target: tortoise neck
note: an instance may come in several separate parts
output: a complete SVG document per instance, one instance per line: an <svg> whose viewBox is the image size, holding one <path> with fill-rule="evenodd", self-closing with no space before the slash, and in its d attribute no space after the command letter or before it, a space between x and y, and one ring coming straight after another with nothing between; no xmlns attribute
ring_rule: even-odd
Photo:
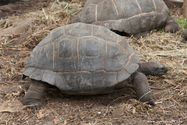
<svg viewBox="0 0 187 125"><path fill-rule="evenodd" d="M143 74L147 75L151 74L150 65L150 63L148 62L144 62L146 63L138 63L139 65L138 71L143 73Z"/></svg>

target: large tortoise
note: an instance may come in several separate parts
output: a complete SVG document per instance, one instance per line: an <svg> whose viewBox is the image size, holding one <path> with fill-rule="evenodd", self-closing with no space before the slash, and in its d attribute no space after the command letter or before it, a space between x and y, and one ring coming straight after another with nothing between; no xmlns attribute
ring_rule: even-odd
<svg viewBox="0 0 187 125"><path fill-rule="evenodd" d="M162 75L168 71L167 67L163 64L155 62L139 63L139 57L130 45L126 41L124 38L104 27L89 24L79 23L68 25L57 28L51 31L48 36L41 41L34 49L29 58L27 59L25 68L23 72L23 78L28 77L32 79L31 84L24 98L23 103L25 105L33 105L33 107L37 109L40 108L40 101L45 90L48 84L55 86L60 89L63 93L67 94L86 95L103 94L110 93L118 89L124 88L126 86L130 85L136 90L137 99L143 102L147 102L154 105L149 85L147 79L145 75Z"/></svg>
<svg viewBox="0 0 187 125"><path fill-rule="evenodd" d="M178 24L177 23L170 15L169 9L166 5L163 0L87 0L83 9L83 10L71 19L71 23L81 22L86 23L100 25L105 27L114 31L127 33L129 35L134 35L135 37L146 36L150 31L155 29L164 27L165 25L165 32L176 32L179 28Z"/></svg>

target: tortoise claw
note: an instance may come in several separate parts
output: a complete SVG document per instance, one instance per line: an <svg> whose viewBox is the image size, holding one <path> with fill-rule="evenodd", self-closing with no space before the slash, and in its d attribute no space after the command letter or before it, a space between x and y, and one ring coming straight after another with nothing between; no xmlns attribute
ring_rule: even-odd
<svg viewBox="0 0 187 125"><path fill-rule="evenodd" d="M38 105L31 107L35 110L40 110L42 108Z"/></svg>
<svg viewBox="0 0 187 125"><path fill-rule="evenodd" d="M151 105L154 106L155 106L155 102L152 100L150 100L146 103Z"/></svg>
<svg viewBox="0 0 187 125"><path fill-rule="evenodd" d="M40 110L41 108L41 104L40 103L36 103L34 104L28 105L28 108L36 110Z"/></svg>

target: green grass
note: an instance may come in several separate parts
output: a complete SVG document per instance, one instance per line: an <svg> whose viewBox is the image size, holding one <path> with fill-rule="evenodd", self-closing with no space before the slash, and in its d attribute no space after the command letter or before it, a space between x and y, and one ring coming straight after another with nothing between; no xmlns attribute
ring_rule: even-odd
<svg viewBox="0 0 187 125"><path fill-rule="evenodd" d="M177 23L179 24L182 29L186 29L187 27L187 18L184 18L180 19L176 19Z"/></svg>

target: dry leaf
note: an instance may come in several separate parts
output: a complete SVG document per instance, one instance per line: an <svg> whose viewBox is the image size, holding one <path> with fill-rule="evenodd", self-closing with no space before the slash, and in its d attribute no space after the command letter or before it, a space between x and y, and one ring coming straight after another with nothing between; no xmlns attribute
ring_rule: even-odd
<svg viewBox="0 0 187 125"><path fill-rule="evenodd" d="M133 106L132 111L133 114L136 113L136 108L134 107Z"/></svg>
<svg viewBox="0 0 187 125"><path fill-rule="evenodd" d="M67 120L65 120L63 124L60 125L66 125L67 124Z"/></svg>
<svg viewBox="0 0 187 125"><path fill-rule="evenodd" d="M73 3L77 3L77 1L75 0L70 1Z"/></svg>
<svg viewBox="0 0 187 125"><path fill-rule="evenodd" d="M53 120L54 122L54 124L58 124L60 120L57 118Z"/></svg>
<svg viewBox="0 0 187 125"><path fill-rule="evenodd" d="M164 81L174 86L176 86L176 83L173 82L173 80L165 79L164 80Z"/></svg>
<svg viewBox="0 0 187 125"><path fill-rule="evenodd" d="M39 110L38 115L37 113L37 118L40 119L44 117L46 113L43 113L43 110Z"/></svg>

